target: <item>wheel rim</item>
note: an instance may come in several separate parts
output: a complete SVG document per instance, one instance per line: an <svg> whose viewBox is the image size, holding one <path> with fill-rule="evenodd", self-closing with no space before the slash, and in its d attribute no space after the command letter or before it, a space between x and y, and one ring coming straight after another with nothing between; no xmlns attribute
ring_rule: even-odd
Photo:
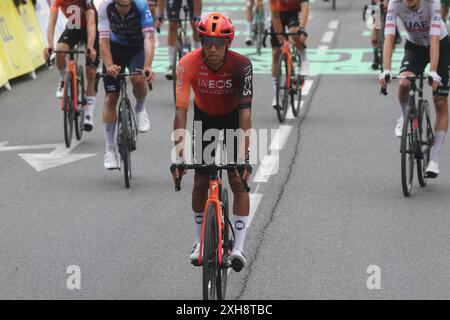
<svg viewBox="0 0 450 320"><path fill-rule="evenodd" d="M277 115L280 122L284 122L286 116L289 94L287 86L287 71L288 69L286 56L283 54L280 58L278 66L277 83L277 94L276 98L277 104Z"/></svg>

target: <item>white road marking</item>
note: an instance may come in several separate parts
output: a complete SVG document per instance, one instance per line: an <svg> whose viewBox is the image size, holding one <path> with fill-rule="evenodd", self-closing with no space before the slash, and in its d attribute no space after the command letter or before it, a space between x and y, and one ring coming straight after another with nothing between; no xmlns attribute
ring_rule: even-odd
<svg viewBox="0 0 450 320"><path fill-rule="evenodd" d="M288 125L281 125L277 131L271 142L271 144L269 149L272 150L282 150L292 129L292 126Z"/></svg>
<svg viewBox="0 0 450 320"><path fill-rule="evenodd" d="M78 146L81 141L77 141L73 140L70 148L66 148L65 143L57 145L55 149L51 152L46 154L17 154L38 172L53 168L80 160L95 156L97 154L69 154L72 150Z"/></svg>
<svg viewBox="0 0 450 320"><path fill-rule="evenodd" d="M260 202L263 196L263 194L253 193L249 195L250 197L250 212L248 224L248 226L249 228L256 212Z"/></svg>
<svg viewBox="0 0 450 320"><path fill-rule="evenodd" d="M0 152L13 151L31 150L48 149L52 149L56 148L61 144L43 144L35 145L15 146L4 146L9 142L5 141L7 142L0 142Z"/></svg>
<svg viewBox="0 0 450 320"><path fill-rule="evenodd" d="M305 83L302 90L302 96L307 96L309 93L311 89L313 84L313 80L305 80Z"/></svg>
<svg viewBox="0 0 450 320"><path fill-rule="evenodd" d="M334 36L335 32L333 31L326 31L323 36L321 42L324 43L330 43L332 40Z"/></svg>
<svg viewBox="0 0 450 320"><path fill-rule="evenodd" d="M331 20L328 26L328 29L335 30L338 28L339 22L338 20L333 20L332 22Z"/></svg>

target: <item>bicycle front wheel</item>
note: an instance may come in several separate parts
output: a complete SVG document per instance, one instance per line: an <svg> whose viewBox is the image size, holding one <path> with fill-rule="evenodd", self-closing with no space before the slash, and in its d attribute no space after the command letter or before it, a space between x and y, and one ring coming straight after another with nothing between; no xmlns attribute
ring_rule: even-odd
<svg viewBox="0 0 450 320"><path fill-rule="evenodd" d="M426 169L430 160L430 154L434 139L433 135L433 131L430 118L428 101L425 100L422 104L419 115L419 142L421 154L421 159L418 159L417 162L418 180L421 187L425 187L427 185L428 179L426 175Z"/></svg>
<svg viewBox="0 0 450 320"><path fill-rule="evenodd" d="M72 72L68 72L66 78L66 82L65 82L63 102L64 106L64 135L66 147L68 148L70 147L73 133L74 113L74 99L77 99L74 96L74 80Z"/></svg>
<svg viewBox="0 0 450 320"><path fill-rule="evenodd" d="M301 107L302 93L302 89L305 81L304 77L299 74L294 74L291 78L291 85L290 96L292 111L294 116L297 117L300 113ZM300 54L297 54L296 61L297 65L301 65L301 59ZM295 68L295 70L300 70L300 68ZM297 100L294 99L297 98Z"/></svg>
<svg viewBox="0 0 450 320"><path fill-rule="evenodd" d="M288 68L288 63L286 54L281 54L278 62L277 69L276 92L276 102L277 106L276 107L278 120L282 123L285 121L288 105L289 94L290 88L289 89Z"/></svg>
<svg viewBox="0 0 450 320"><path fill-rule="evenodd" d="M416 146L414 126L414 121L417 121L412 110L411 110L409 105L405 111L405 117L402 134L400 152L401 150L401 173L402 187L405 198L411 195L412 185L414 171L415 159L415 148Z"/></svg>
<svg viewBox="0 0 450 320"><path fill-rule="evenodd" d="M77 80L78 85L77 94L78 104L77 111L74 118L75 124L75 132L77 140L81 140L82 139L83 131L83 127L84 113L83 106L86 102L85 82L84 71L83 67L79 66L77 74Z"/></svg>
<svg viewBox="0 0 450 320"><path fill-rule="evenodd" d="M203 269L203 300L217 300L218 298L217 290L220 286L221 281L220 276L218 262L218 237L217 216L215 204L210 204L207 209L206 221L205 223L204 238L203 257L202 261Z"/></svg>
<svg viewBox="0 0 450 320"><path fill-rule="evenodd" d="M123 164L125 184L126 188L130 188L131 170L131 162L130 151L131 147L130 142L131 131L130 120L130 111L131 105L129 99L122 99L119 106L119 119L118 142L119 151Z"/></svg>
<svg viewBox="0 0 450 320"><path fill-rule="evenodd" d="M228 192L226 188L223 188L221 192L221 199L223 222L222 228L223 232L222 247L223 254L222 255L222 266L219 270L218 275L218 287L217 291L218 295L218 300L223 300L226 298L227 280L228 272L226 260L233 247L233 242L231 239L231 224L229 218L229 205Z"/></svg>

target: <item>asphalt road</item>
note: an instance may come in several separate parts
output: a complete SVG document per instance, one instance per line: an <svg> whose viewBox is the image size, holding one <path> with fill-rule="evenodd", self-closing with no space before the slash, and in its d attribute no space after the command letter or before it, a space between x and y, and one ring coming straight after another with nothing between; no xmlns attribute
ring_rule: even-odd
<svg viewBox="0 0 450 320"><path fill-rule="evenodd" d="M312 18L308 26L312 75L301 118L288 120L279 135L285 138L276 174L266 177L264 165L257 167L251 186L254 217L249 228L245 247L248 260L247 268L240 273L230 272L228 287L228 299L450 299L449 253L450 202L449 147L445 146L441 163L441 175L424 189L414 184L413 195L406 200L401 191L399 141L393 133L398 113L394 84L386 98L380 96L375 73L369 71L370 57L369 41L361 17L362 2L358 0L340 0L336 12L331 11L331 3L318 0L312 2ZM190 205L192 174L184 178L181 192L175 194L169 171L173 114L171 84L159 73L147 103L152 128L149 132L138 137L138 150L132 156L134 174L131 189L125 190L122 173L103 170L104 145L101 124L101 106L105 95L100 89L95 116L96 126L70 154L87 154L87 158L38 172L18 154L47 154L55 150L55 146L33 150L29 146L63 143L62 116L55 98L56 71L42 68L36 81L23 78L12 83L13 91L0 91L0 299L201 299L201 269L190 266L189 255L194 234ZM258 129L276 129L280 127L270 103L272 99L270 74L262 69L254 77L253 126ZM219 4L235 21L244 20L243 1L231 0ZM81 289L70 290L66 283L68 266L78 266L81 271ZM369 290L367 283L369 266L378 266L381 273L381 289ZM347 56L339 51L353 53L353 68L336 68ZM246 52L243 35L238 35L233 47ZM165 39L160 37L160 66L164 66ZM366 52L361 61L354 60L358 50ZM319 50L329 57L328 63L319 59ZM211 0L203 6L211 9L218 5ZM244 31L244 24L236 23L238 30ZM266 49L263 57L270 57L270 50ZM249 55L257 63L259 58Z"/></svg>

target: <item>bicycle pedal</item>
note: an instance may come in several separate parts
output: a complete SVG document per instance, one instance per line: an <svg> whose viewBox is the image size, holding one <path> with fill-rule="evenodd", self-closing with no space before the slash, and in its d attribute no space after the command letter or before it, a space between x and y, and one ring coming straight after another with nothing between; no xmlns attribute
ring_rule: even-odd
<svg viewBox="0 0 450 320"><path fill-rule="evenodd" d="M191 260L191 264L196 267L198 267L202 266L199 262L199 260Z"/></svg>
<svg viewBox="0 0 450 320"><path fill-rule="evenodd" d="M426 172L425 175L426 178L434 179L435 178L439 175L433 172Z"/></svg>
<svg viewBox="0 0 450 320"><path fill-rule="evenodd" d="M234 259L231 263L231 265L234 271L236 272L240 272L243 268L244 266L242 262L238 259Z"/></svg>

